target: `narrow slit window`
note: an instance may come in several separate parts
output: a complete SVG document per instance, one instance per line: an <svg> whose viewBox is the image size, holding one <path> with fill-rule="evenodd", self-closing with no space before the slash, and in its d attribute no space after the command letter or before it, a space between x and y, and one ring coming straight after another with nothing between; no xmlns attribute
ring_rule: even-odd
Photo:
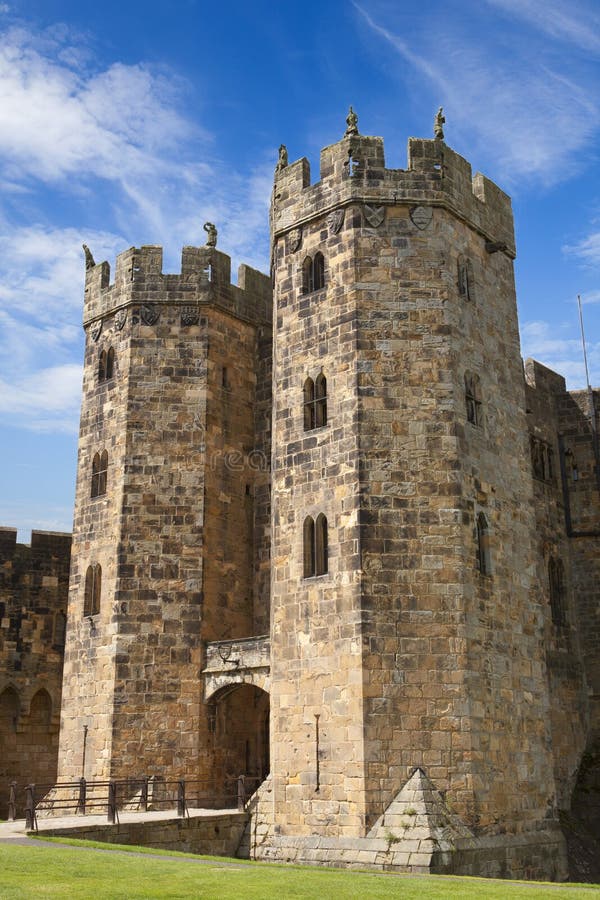
<svg viewBox="0 0 600 900"><path fill-rule="evenodd" d="M316 568L315 551L315 523L311 516L307 516L304 521L303 530L303 568L304 578L314 577Z"/></svg>
<svg viewBox="0 0 600 900"><path fill-rule="evenodd" d="M92 465L91 498L96 498L105 494L107 487L108 453L105 449L102 453L96 453L93 458Z"/></svg>
<svg viewBox="0 0 600 900"><path fill-rule="evenodd" d="M304 427L305 432L306 431L314 429L316 425L315 412L315 386L313 380L309 377L304 381L303 393Z"/></svg>
<svg viewBox="0 0 600 900"><path fill-rule="evenodd" d="M92 616L97 615L100 611L101 581L101 566L98 564L88 566L86 574L84 593L84 616Z"/></svg>
<svg viewBox="0 0 600 900"><path fill-rule="evenodd" d="M322 575L328 573L328 538L327 519L324 514L320 514L317 518L315 525L315 539L316 575Z"/></svg>
<svg viewBox="0 0 600 900"><path fill-rule="evenodd" d="M316 427L321 427L327 424L327 383L325 375L321 372L315 382L315 421Z"/></svg>
<svg viewBox="0 0 600 900"><path fill-rule="evenodd" d="M476 520L477 538L477 561L479 572L483 575L491 575L491 562L490 541L489 526L486 518L483 513L479 513Z"/></svg>
<svg viewBox="0 0 600 900"><path fill-rule="evenodd" d="M467 372L464 377L465 389L465 397L467 421L477 426L481 427L483 423L483 417L481 397L480 380L478 375Z"/></svg>

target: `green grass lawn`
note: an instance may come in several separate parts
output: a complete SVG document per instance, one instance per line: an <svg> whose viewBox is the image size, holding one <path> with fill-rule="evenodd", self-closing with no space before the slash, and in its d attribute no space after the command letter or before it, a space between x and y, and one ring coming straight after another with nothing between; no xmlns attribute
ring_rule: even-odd
<svg viewBox="0 0 600 900"><path fill-rule="evenodd" d="M600 886L559 886L447 877L386 875L363 872L237 862L226 867L213 860L180 854L155 858L146 854L140 856L111 849L99 851L91 847L76 848L66 844L40 842L40 846L0 845L0 899L29 898L44 900L48 898L93 898L99 900L106 898L210 898L244 900L307 898L346 900L350 898L400 898L406 900L493 898L500 900L582 900L600 896Z"/></svg>

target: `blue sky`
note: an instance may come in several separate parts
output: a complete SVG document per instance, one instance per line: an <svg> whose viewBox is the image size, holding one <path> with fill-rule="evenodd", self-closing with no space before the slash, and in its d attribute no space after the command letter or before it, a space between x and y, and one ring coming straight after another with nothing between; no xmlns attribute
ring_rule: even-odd
<svg viewBox="0 0 600 900"><path fill-rule="evenodd" d="M456 0L328 2L202 2L198 0L84 3L62 0L0 0L0 524L19 528L25 541L31 528L71 530L81 378L83 261L81 242L87 242L99 262L134 244L157 243L165 247L165 271L178 271L181 245L204 243L203 221L217 223L220 249L265 271L268 267L268 203L278 145L286 142L291 160L307 155L317 176L319 148L341 138L350 102L358 113L361 133L384 136L388 166L405 167L408 136L430 136L437 106L444 105L446 142L513 196L518 254L516 269L523 352L564 373L573 389L585 384L575 296L582 294L592 383L600 386L600 89L600 11L595 0Z"/></svg>

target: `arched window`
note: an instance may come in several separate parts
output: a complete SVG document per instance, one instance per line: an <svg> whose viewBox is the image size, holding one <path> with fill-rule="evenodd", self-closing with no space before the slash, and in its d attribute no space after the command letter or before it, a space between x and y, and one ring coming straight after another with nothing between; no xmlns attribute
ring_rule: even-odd
<svg viewBox="0 0 600 900"><path fill-rule="evenodd" d="M317 377L315 384L315 411L316 427L320 427L327 424L327 381L322 371Z"/></svg>
<svg viewBox="0 0 600 900"><path fill-rule="evenodd" d="M481 397L480 380L478 375L466 372L464 377L465 389L465 401L466 405L467 421L477 426L482 426L483 422L483 418Z"/></svg>
<svg viewBox="0 0 600 900"><path fill-rule="evenodd" d="M484 514L480 512L477 517L476 523L477 533L477 563L479 572L483 575L491 575L491 560L490 545L489 528L487 520Z"/></svg>
<svg viewBox="0 0 600 900"><path fill-rule="evenodd" d="M115 355L114 348L110 347L107 353L106 360L106 380L112 380L114 373L114 363Z"/></svg>
<svg viewBox="0 0 600 900"><path fill-rule="evenodd" d="M39 689L31 700L30 709L30 722L38 724L50 724L52 713L52 701L50 695L45 689Z"/></svg>
<svg viewBox="0 0 600 900"><path fill-rule="evenodd" d="M315 522L309 515L304 521L303 532L303 565L304 579L328 573L328 532L327 519L324 514L319 514Z"/></svg>
<svg viewBox="0 0 600 900"><path fill-rule="evenodd" d="M564 597L564 568L561 560L557 560L551 556L548 563L548 571L549 589L552 623L558 626L562 626L566 624Z"/></svg>
<svg viewBox="0 0 600 900"><path fill-rule="evenodd" d="M106 494L107 482L108 454L105 449L101 454L97 453L93 456L92 468L91 497L94 498Z"/></svg>
<svg viewBox="0 0 600 900"><path fill-rule="evenodd" d="M303 570L304 578L314 577L316 569L315 548L315 523L311 516L307 516L304 521L303 530Z"/></svg>
<svg viewBox="0 0 600 900"><path fill-rule="evenodd" d="M308 377L304 383L303 389L304 431L314 429L316 424L315 415L315 386L312 378Z"/></svg>
<svg viewBox="0 0 600 900"><path fill-rule="evenodd" d="M92 616L98 614L100 610L101 582L101 566L97 564L89 566L86 573L84 597L84 616Z"/></svg>
<svg viewBox="0 0 600 900"><path fill-rule="evenodd" d="M98 381L102 382L106 380L107 358L107 354L105 350L101 350L98 361Z"/></svg>
<svg viewBox="0 0 600 900"><path fill-rule="evenodd" d="M114 367L115 355L114 348L110 347L107 351L103 349L99 354L98 365L98 381L102 382L113 379L114 374Z"/></svg>
<svg viewBox="0 0 600 900"><path fill-rule="evenodd" d="M323 254L317 251L314 258L307 256L303 262L302 271L302 293L306 294L324 287L325 283L325 266Z"/></svg>
<svg viewBox="0 0 600 900"><path fill-rule="evenodd" d="M316 575L322 575L328 573L328 542L327 519L323 513L318 515L315 525L315 537Z"/></svg>
<svg viewBox="0 0 600 900"><path fill-rule="evenodd" d="M309 377L305 380L303 388L304 430L311 430L315 428L321 427L327 424L327 385L326 378L322 372L317 377L315 382Z"/></svg>
<svg viewBox="0 0 600 900"><path fill-rule="evenodd" d="M318 290L324 287L325 283L325 269L323 253L317 252L313 261L313 272L314 290Z"/></svg>

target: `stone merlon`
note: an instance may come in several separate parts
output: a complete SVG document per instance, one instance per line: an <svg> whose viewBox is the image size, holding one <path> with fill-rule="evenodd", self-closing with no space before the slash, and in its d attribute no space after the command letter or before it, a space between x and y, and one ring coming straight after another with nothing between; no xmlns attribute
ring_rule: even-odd
<svg viewBox="0 0 600 900"><path fill-rule="evenodd" d="M443 141L412 138L408 140L408 166L406 170L385 168L383 139L379 137L351 136L323 149L320 160L320 182L310 185L310 165L305 157L277 172L273 197L273 238L277 237L289 229L340 206L362 203L390 205L428 205L446 208L465 221L488 242L506 246L506 252L512 259L516 256L511 199L491 181L478 172L473 178L470 163L451 149Z"/></svg>
<svg viewBox="0 0 600 900"><path fill-rule="evenodd" d="M118 309L139 303L197 304L210 304L222 307L236 317L255 322L270 323L272 314L271 285L269 277L243 263L238 270L238 285L231 283L231 258L214 248L185 246L182 251L181 273L165 275L162 271L162 246L147 245L140 248L131 247L117 256L114 281L110 284L110 266L108 262L99 263L86 271L84 311L83 323L84 327L113 313Z"/></svg>

